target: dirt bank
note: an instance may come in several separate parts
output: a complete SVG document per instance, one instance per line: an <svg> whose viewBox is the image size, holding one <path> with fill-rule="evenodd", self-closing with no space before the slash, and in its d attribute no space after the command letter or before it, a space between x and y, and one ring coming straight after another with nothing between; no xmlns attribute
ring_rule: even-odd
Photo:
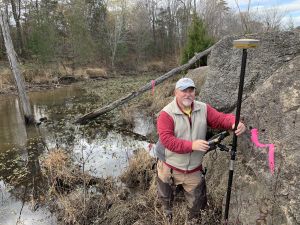
<svg viewBox="0 0 300 225"><path fill-rule="evenodd" d="M31 62L29 61L25 63L20 63L20 67L21 73L25 80L27 90L32 91L37 91L52 88L54 88L80 81L93 80L102 80L130 76L139 76L150 73L155 74L162 74L175 66L174 63L164 63L161 61L156 61L148 62L142 65L136 66L136 70L128 71L120 70L116 71L109 68L97 65L76 66L69 62L56 62L44 64L40 64L36 62ZM11 70L7 61L0 61L0 94L16 94L16 91Z"/></svg>
<svg viewBox="0 0 300 225"><path fill-rule="evenodd" d="M114 77L114 76L111 72L104 68L94 67L88 67L72 68L62 63L55 63L44 65L36 64L28 62L28 63L20 65L21 73L24 78L27 91L36 91L55 88L81 81L90 80L99 80L108 79ZM2 61L0 64L0 94L17 94L12 73L7 62Z"/></svg>

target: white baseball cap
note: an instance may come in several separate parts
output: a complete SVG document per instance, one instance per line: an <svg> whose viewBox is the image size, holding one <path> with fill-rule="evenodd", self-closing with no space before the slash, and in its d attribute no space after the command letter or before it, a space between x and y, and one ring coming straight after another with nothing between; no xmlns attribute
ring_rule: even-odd
<svg viewBox="0 0 300 225"><path fill-rule="evenodd" d="M179 79L176 83L176 84L175 88L180 90L182 91L190 87L196 88L194 83L192 79L188 78L183 78Z"/></svg>

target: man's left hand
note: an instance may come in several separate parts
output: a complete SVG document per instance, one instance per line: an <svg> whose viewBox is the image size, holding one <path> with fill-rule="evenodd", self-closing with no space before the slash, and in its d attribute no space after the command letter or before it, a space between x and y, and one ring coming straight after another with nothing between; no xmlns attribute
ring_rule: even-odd
<svg viewBox="0 0 300 225"><path fill-rule="evenodd" d="M245 132L246 130L246 126L241 122L239 122L239 123L236 130L235 129L235 134L238 136ZM234 123L232 126L232 129L234 129L235 125Z"/></svg>

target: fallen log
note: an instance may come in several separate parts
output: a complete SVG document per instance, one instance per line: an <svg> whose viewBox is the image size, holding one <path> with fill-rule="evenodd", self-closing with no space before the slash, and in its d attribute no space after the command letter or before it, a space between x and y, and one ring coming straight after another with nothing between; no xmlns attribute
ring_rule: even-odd
<svg viewBox="0 0 300 225"><path fill-rule="evenodd" d="M87 122L96 118L105 113L110 111L123 104L140 95L148 90L152 89L152 82L149 82L136 91L133 92L99 109L97 109L80 117L76 120L76 123L82 124L86 124ZM161 76L154 80L156 86L157 85L161 83L167 79L175 75L179 74L179 73L188 69L192 66L199 60L203 57L208 55L211 51L214 46L211 46L211 47L202 52L198 53L191 59L185 64L173 69Z"/></svg>

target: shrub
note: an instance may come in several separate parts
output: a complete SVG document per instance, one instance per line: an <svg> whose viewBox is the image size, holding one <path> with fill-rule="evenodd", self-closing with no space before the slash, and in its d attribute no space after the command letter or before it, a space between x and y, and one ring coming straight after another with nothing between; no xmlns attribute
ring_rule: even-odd
<svg viewBox="0 0 300 225"><path fill-rule="evenodd" d="M213 44L213 40L212 38L208 36L205 26L202 20L196 15L194 15L193 18L192 23L189 29L188 35L188 39L185 47L183 51L182 60L182 64L184 64L188 62L188 60L192 58L195 54L195 53L203 51ZM200 61L200 65L206 65L206 58L204 58Z"/></svg>

